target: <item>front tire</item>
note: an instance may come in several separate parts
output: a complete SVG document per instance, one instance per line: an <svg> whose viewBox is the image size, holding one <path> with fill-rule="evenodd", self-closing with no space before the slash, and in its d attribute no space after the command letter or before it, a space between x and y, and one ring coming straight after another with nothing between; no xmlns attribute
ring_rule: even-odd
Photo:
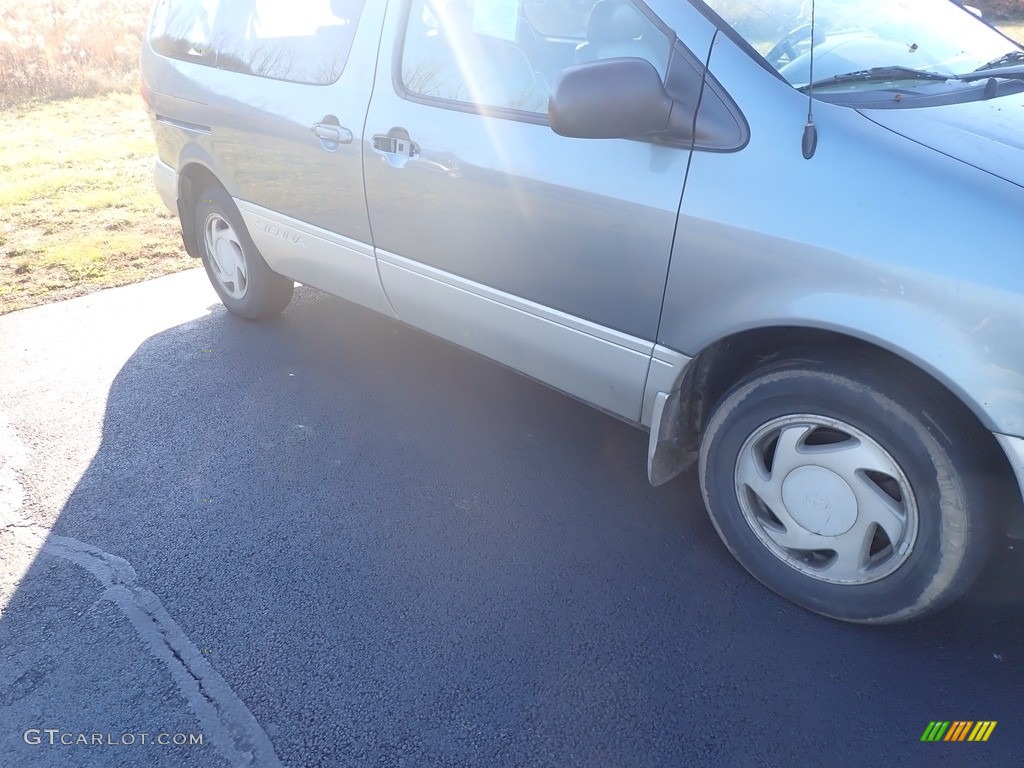
<svg viewBox="0 0 1024 768"><path fill-rule="evenodd" d="M853 622L892 623L931 613L949 604L969 587L988 558L996 526L985 479L987 451L959 404L943 392L869 357L853 355L840 361L821 359L777 363L750 373L722 398L709 420L700 450L700 476L705 502L720 537L739 562L759 581L793 602L826 616Z"/></svg>
<svg viewBox="0 0 1024 768"><path fill-rule="evenodd" d="M279 315L291 300L294 288L292 281L272 271L252 241L230 196L219 185L207 189L199 196L195 211L195 230L203 263L210 281L227 309L234 315L247 320L260 320Z"/></svg>

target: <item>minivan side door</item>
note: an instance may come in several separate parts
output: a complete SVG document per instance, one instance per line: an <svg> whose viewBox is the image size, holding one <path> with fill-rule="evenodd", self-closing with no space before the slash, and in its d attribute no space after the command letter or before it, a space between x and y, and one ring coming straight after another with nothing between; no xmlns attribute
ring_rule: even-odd
<svg viewBox="0 0 1024 768"><path fill-rule="evenodd" d="M204 12L194 20L179 5L180 26L207 28L210 44L192 47L197 57L208 65L188 96L201 106L196 120L211 130L215 170L233 196L253 240L272 269L288 277L392 314L379 285L363 190L361 133L370 96L383 10L382 4L353 0L203 0Z"/></svg>
<svg viewBox="0 0 1024 768"><path fill-rule="evenodd" d="M555 15L530 12L547 4L516 0L413 0L390 3L364 138L365 178L368 206L382 283L400 319L480 352L631 421L639 421L644 388L657 331L690 146L641 140L568 138L554 134L546 119L551 83L567 66L605 58L631 56L648 59L665 79L676 38L643 4L629 0L601 0L574 24ZM698 50L694 61L704 61L714 35L712 24L685 3L689 40Z"/></svg>

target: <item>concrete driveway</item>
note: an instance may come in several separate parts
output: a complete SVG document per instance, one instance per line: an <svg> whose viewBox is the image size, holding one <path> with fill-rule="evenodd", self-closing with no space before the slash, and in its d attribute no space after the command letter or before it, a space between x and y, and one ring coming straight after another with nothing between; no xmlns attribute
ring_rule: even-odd
<svg viewBox="0 0 1024 768"><path fill-rule="evenodd" d="M305 287L279 322L254 326L226 315L200 269L0 318L0 764L8 766L729 766L1019 765L1024 757L1024 543L1005 542L984 580L963 602L934 619L895 628L850 627L811 615L766 592L733 562L706 519L693 474L654 490L645 481L646 435L480 358ZM932 720L998 721L987 743L920 743Z"/></svg>

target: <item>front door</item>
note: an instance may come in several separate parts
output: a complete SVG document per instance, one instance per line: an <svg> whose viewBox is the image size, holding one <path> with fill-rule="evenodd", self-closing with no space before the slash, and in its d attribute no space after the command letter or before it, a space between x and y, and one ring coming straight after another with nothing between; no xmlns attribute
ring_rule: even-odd
<svg viewBox="0 0 1024 768"><path fill-rule="evenodd" d="M602 0L591 4L553 0L413 0L391 3L384 37L395 41L396 51L383 44L364 137L364 164L369 214L384 288L400 318L476 350L631 420L639 420L643 390L658 323L690 148L636 140L587 140L557 136L547 125L547 104L552 82L565 67L604 58L632 56L648 59L666 77L676 38L643 5L626 0ZM693 11L688 36L703 61L715 32L712 25Z"/></svg>

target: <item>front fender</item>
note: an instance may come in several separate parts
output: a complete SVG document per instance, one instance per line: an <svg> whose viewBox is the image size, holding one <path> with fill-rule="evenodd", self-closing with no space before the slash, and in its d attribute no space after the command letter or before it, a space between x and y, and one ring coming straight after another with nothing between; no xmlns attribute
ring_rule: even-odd
<svg viewBox="0 0 1024 768"><path fill-rule="evenodd" d="M954 392L990 431L1024 437L1024 223L1024 188L889 131L848 107L817 101L814 106L819 143L812 160L802 158L800 136L807 112L807 98L760 68L721 35L712 55L711 70L744 111L752 131L746 149L729 154L693 153L675 239L658 343L692 357L725 337L758 328L803 327L830 331L873 344L911 362Z"/></svg>

